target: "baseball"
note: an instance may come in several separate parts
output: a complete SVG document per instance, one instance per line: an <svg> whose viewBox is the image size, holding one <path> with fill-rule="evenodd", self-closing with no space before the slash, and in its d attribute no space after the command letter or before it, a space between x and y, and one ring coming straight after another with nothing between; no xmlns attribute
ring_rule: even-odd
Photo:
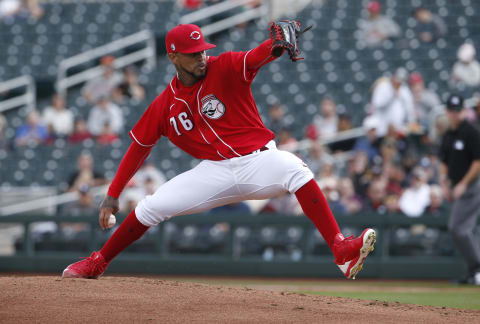
<svg viewBox="0 0 480 324"><path fill-rule="evenodd" d="M112 228L116 223L116 217L114 215L110 215L108 223L108 228Z"/></svg>

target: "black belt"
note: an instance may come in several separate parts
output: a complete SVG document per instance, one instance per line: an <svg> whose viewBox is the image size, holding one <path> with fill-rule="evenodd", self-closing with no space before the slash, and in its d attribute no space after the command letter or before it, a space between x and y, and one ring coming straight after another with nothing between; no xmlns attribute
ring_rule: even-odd
<svg viewBox="0 0 480 324"><path fill-rule="evenodd" d="M268 150L269 148L265 146L261 147L263 148L258 149L244 155L254 154L252 153L257 153Z"/></svg>

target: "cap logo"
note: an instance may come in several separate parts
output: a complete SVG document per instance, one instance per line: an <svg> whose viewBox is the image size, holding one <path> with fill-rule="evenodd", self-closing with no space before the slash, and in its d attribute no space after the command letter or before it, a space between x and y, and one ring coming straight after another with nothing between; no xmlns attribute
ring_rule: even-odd
<svg viewBox="0 0 480 324"><path fill-rule="evenodd" d="M174 44L172 42L171 46L171 50L174 51L176 50L174 49L176 49Z"/></svg>
<svg viewBox="0 0 480 324"><path fill-rule="evenodd" d="M199 31L194 31L190 34L190 38L194 40L199 40L201 36L201 35Z"/></svg>
<svg viewBox="0 0 480 324"><path fill-rule="evenodd" d="M459 100L458 97L453 97L451 100L453 104L458 105L459 104Z"/></svg>

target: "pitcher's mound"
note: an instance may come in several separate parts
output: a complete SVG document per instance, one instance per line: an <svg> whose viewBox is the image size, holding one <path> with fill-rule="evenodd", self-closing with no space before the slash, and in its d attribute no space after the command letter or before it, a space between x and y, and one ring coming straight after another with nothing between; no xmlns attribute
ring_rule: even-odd
<svg viewBox="0 0 480 324"><path fill-rule="evenodd" d="M58 276L5 276L0 276L0 323L29 323L33 322L52 323L123 323L142 322L165 323L408 323L478 323L479 312L473 311L358 300L333 297L312 296L287 292L259 290L248 288L236 288L149 278L125 277L103 277L98 280L70 279L62 279Z"/></svg>

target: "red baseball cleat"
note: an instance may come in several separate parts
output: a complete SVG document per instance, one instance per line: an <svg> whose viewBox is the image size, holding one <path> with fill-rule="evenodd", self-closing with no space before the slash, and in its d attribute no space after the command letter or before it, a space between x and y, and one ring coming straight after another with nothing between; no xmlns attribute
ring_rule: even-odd
<svg viewBox="0 0 480 324"><path fill-rule="evenodd" d="M355 279L355 277L362 268L363 263L370 252L374 250L374 246L376 239L376 235L374 229L366 228L359 237L355 238L353 236L345 238L341 233L337 234L334 240L333 249L335 257L335 262L348 279Z"/></svg>
<svg viewBox="0 0 480 324"><path fill-rule="evenodd" d="M109 265L105 260L102 254L98 252L94 251L91 256L75 263L71 264L63 271L62 278L77 278L96 279L101 276Z"/></svg>

